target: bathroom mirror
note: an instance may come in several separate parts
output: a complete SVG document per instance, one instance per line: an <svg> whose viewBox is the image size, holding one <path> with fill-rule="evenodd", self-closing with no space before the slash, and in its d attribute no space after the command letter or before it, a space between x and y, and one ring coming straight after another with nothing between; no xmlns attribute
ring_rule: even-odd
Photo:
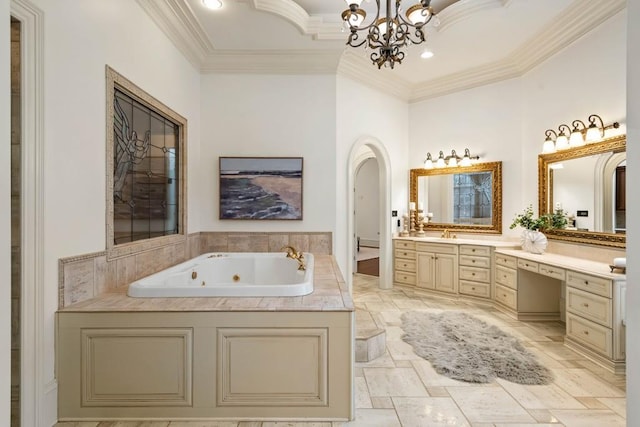
<svg viewBox="0 0 640 427"><path fill-rule="evenodd" d="M410 169L410 201L416 203L416 207L422 208L426 216L431 216L424 226L425 230L455 229L462 232L502 234L502 181L501 162L492 162L463 167L438 168L430 169Z"/></svg>
<svg viewBox="0 0 640 427"><path fill-rule="evenodd" d="M546 213L559 209L566 211L570 222L565 229L544 231L548 238L616 247L626 247L626 191L626 135L620 135L596 143L538 156L539 194L539 213Z"/></svg>

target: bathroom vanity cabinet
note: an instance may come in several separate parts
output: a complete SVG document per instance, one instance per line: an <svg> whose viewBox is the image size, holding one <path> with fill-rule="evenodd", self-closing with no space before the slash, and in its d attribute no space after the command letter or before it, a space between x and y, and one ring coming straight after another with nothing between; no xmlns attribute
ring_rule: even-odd
<svg viewBox="0 0 640 427"><path fill-rule="evenodd" d="M611 273L607 264L548 253L543 255L531 254L526 252L500 249L495 252L495 297L496 307L520 320L560 320L562 311L566 312L566 329L565 344L586 357L616 373L625 373L625 347L624 298L626 287L626 275ZM561 298L563 286L565 298Z"/></svg>
<svg viewBox="0 0 640 427"><path fill-rule="evenodd" d="M622 373L625 369L624 297L626 288L626 275L611 273L607 264L553 254L533 254L514 248L517 244L479 240L424 238L394 238L394 285L409 286L417 290L484 301L516 319L526 321L551 321L564 320L566 324L565 344L585 356L616 373Z"/></svg>
<svg viewBox="0 0 640 427"><path fill-rule="evenodd" d="M417 278L416 287L453 294L457 293L458 287L458 245L418 243L416 245L417 273Z"/></svg>

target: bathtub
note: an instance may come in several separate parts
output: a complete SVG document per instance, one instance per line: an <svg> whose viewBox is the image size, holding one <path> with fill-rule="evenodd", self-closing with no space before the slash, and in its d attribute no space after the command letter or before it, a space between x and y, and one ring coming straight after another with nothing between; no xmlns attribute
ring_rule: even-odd
<svg viewBox="0 0 640 427"><path fill-rule="evenodd" d="M298 261L288 258L285 253L208 253L141 279L129 285L128 295L133 297L281 297L306 295L313 292L313 279L314 259L312 254L304 254L306 265L306 271L298 271Z"/></svg>

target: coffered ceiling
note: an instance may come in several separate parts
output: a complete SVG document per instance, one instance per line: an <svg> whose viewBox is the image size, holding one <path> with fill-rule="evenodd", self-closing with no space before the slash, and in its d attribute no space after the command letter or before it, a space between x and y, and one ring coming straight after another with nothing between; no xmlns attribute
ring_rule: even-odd
<svg viewBox="0 0 640 427"><path fill-rule="evenodd" d="M204 73L340 73L411 102L522 75L626 7L626 0L432 0L432 7L438 13L439 25L428 24L426 43L407 47L405 60L393 69L378 70L370 61L364 48L345 47L347 33L342 31L341 13L346 7L345 0L223 0L224 6L219 10L210 10L204 7L201 0L136 0L192 63ZM365 0L361 6L375 16L375 0ZM425 48L435 53L431 59L421 59L420 54ZM404 0L405 8L419 0Z"/></svg>

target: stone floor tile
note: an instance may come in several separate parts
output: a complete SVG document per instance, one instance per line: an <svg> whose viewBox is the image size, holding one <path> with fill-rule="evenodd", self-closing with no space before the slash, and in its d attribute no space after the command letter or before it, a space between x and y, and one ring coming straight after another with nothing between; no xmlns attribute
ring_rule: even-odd
<svg viewBox="0 0 640 427"><path fill-rule="evenodd" d="M390 397L372 397L371 399L373 407L373 408L380 409L393 409L394 407L392 400Z"/></svg>
<svg viewBox="0 0 640 427"><path fill-rule="evenodd" d="M520 405L526 409L585 409L587 406L556 385L525 385L517 384L500 379L495 380L513 397L515 398Z"/></svg>
<svg viewBox="0 0 640 427"><path fill-rule="evenodd" d="M535 419L526 411L503 389L499 387L448 387L447 389L468 420L473 423L483 422L522 423L535 423Z"/></svg>
<svg viewBox="0 0 640 427"><path fill-rule="evenodd" d="M402 427L394 409L362 409L356 411L356 420L342 424L341 427Z"/></svg>
<svg viewBox="0 0 640 427"><path fill-rule="evenodd" d="M365 368L364 371L370 395L374 397L429 397L427 392L415 371L410 368Z"/></svg>
<svg viewBox="0 0 640 427"><path fill-rule="evenodd" d="M446 426L469 427L470 425L454 401L450 398L443 397L411 398L395 397L392 398L399 419L403 427L419 427L426 426L433 427Z"/></svg>
<svg viewBox="0 0 640 427"><path fill-rule="evenodd" d="M616 413L621 416L626 417L626 398L598 398L599 402L600 401Z"/></svg>
<svg viewBox="0 0 640 427"><path fill-rule="evenodd" d="M568 427L626 427L625 419L610 410L552 410L551 412L558 418L561 423Z"/></svg>
<svg viewBox="0 0 640 427"><path fill-rule="evenodd" d="M586 369L552 369L555 376L554 383L570 394L575 397L624 397L624 392L600 379Z"/></svg>
<svg viewBox="0 0 640 427"><path fill-rule="evenodd" d="M373 408L366 381L364 377L355 377L355 401L356 409Z"/></svg>

